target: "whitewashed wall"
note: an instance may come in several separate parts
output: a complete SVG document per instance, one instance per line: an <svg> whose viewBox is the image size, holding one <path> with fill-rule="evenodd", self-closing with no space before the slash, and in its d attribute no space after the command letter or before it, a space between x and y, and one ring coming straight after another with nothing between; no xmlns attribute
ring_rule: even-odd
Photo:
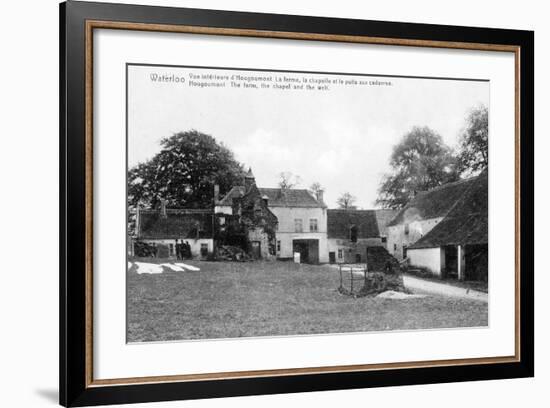
<svg viewBox="0 0 550 408"><path fill-rule="evenodd" d="M444 217L439 217L423 220L414 221L408 224L408 234L405 232L407 224L401 224L393 226L389 226L387 229L387 248L388 252L401 261L403 258L403 246L407 246L411 245L417 241L437 225Z"/></svg>
<svg viewBox="0 0 550 408"><path fill-rule="evenodd" d="M315 239L319 241L319 262L324 263L328 262L327 229L327 211L323 208L276 207L269 207L272 212L278 217L278 229L276 233L276 238L280 243L280 251L276 254L280 258L293 258L293 246L292 241L296 239ZM295 232L295 219L302 219L303 232ZM310 232L310 219L317 219L318 232Z"/></svg>
<svg viewBox="0 0 550 408"><path fill-rule="evenodd" d="M445 264L445 254L443 248L435 248L409 249L407 252L410 262L410 266L417 267L426 268L428 271L437 276L441 276L443 268Z"/></svg>

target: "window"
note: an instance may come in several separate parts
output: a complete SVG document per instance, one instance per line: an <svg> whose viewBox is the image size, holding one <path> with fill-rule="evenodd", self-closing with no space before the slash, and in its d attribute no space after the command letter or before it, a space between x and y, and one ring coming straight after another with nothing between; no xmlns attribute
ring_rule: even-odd
<svg viewBox="0 0 550 408"><path fill-rule="evenodd" d="M295 226L295 232L303 232L303 228L302 219L296 219L294 220Z"/></svg>
<svg viewBox="0 0 550 408"><path fill-rule="evenodd" d="M318 232L318 220L313 218L311 219L310 220L310 232Z"/></svg>
<svg viewBox="0 0 550 408"><path fill-rule="evenodd" d="M277 243L276 248L277 252L280 252L281 250L281 241L279 240L277 240Z"/></svg>
<svg viewBox="0 0 550 408"><path fill-rule="evenodd" d="M387 242L387 238L385 237L381 237L381 241L382 243L386 243Z"/></svg>
<svg viewBox="0 0 550 408"><path fill-rule="evenodd" d="M407 236L409 233L409 224L405 224L404 228L404 232Z"/></svg>
<svg viewBox="0 0 550 408"><path fill-rule="evenodd" d="M394 243L393 248L395 253L397 250L397 244Z"/></svg>
<svg viewBox="0 0 550 408"><path fill-rule="evenodd" d="M208 254L208 244L206 243L201 243L200 250L201 256L206 257Z"/></svg>
<svg viewBox="0 0 550 408"><path fill-rule="evenodd" d="M342 249L338 249L338 259L342 259L343 257L343 251Z"/></svg>
<svg viewBox="0 0 550 408"><path fill-rule="evenodd" d="M174 254L174 244L170 243L169 246L169 256L173 256Z"/></svg>

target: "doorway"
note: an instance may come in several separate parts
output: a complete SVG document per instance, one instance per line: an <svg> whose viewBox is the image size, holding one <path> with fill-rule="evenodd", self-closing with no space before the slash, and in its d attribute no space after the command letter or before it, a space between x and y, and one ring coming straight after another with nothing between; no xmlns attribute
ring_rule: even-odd
<svg viewBox="0 0 550 408"><path fill-rule="evenodd" d="M296 253L296 252L300 253L300 263L310 263L314 264L319 262L319 245L318 240L314 239L298 239L293 241L293 252Z"/></svg>
<svg viewBox="0 0 550 408"><path fill-rule="evenodd" d="M458 279L458 251L456 246L452 245L444 246L444 255L445 263L442 276L443 278Z"/></svg>
<svg viewBox="0 0 550 408"><path fill-rule="evenodd" d="M260 241L252 241L250 242L251 246L251 255L253 259L258 260L256 259L261 259L261 245Z"/></svg>

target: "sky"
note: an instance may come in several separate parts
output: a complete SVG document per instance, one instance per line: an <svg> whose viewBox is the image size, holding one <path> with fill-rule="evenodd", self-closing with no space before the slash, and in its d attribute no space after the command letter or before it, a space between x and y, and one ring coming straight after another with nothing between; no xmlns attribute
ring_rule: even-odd
<svg viewBox="0 0 550 408"><path fill-rule="evenodd" d="M357 197L356 206L366 209L376 208L377 191L384 174L391 171L389 160L393 148L413 126L427 126L439 133L450 147L456 147L469 110L481 104L489 106L489 82L441 79L403 78L358 75L302 73L129 65L128 70L128 162L130 167L149 159L160 151L160 140L178 132L194 129L210 135L233 151L237 160L253 170L258 187L277 187L281 172L289 172L300 177L301 182L296 188L307 188L314 182L318 182L325 188L324 199L330 209L336 207L336 199L346 191Z"/></svg>

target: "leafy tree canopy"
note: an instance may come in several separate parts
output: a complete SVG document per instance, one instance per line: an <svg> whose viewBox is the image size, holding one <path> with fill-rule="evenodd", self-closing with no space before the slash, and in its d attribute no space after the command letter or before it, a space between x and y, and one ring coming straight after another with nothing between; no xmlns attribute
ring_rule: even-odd
<svg viewBox="0 0 550 408"><path fill-rule="evenodd" d="M128 198L130 207L140 203L148 207L155 207L159 205L161 199L166 199L168 205L173 207L200 208L211 207L213 200L213 185L218 184L222 193L229 191L232 186L242 184L242 179L244 172L242 165L236 161L232 152L209 135L204 134L194 130L177 133L160 141L162 150L149 160L136 166L129 170L128 181Z"/></svg>
<svg viewBox="0 0 550 408"><path fill-rule="evenodd" d="M376 203L385 208L400 209L418 192L428 190L443 184L457 180L459 176L456 160L451 150L444 142L441 136L427 127L415 127L405 135L402 140L394 148L390 160L392 172L384 176L378 191L379 195Z"/></svg>
<svg viewBox="0 0 550 408"><path fill-rule="evenodd" d="M465 176L472 176L478 174L488 166L488 110L486 106L482 105L471 110L466 119L466 125L460 137L458 157L459 172Z"/></svg>

